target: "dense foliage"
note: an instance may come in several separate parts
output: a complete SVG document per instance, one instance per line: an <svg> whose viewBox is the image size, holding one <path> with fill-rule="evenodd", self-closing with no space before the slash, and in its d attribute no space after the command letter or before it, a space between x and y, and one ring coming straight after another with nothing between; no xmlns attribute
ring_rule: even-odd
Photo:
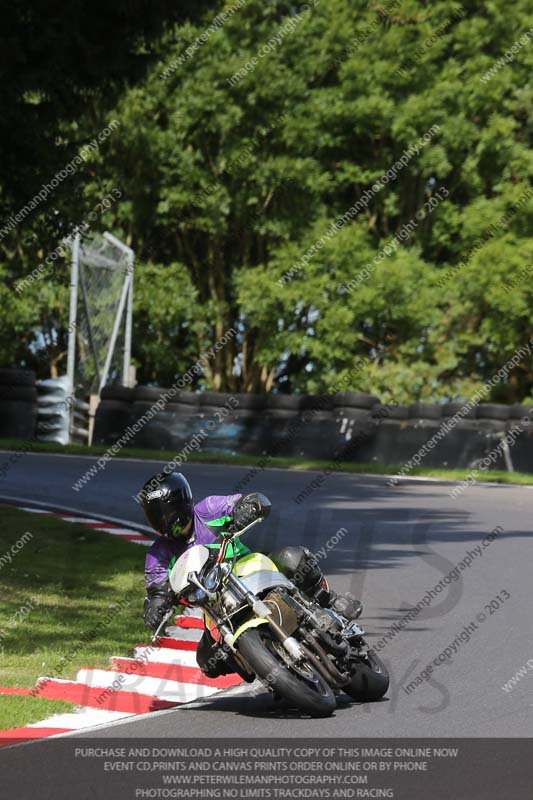
<svg viewBox="0 0 533 800"><path fill-rule="evenodd" d="M231 0L206 12L200 20L169 26L145 75L129 83L112 106L94 100L77 120L63 116L57 147L77 141L80 130L94 134L113 118L121 123L71 180L69 192L56 195L4 240L0 361L39 364L43 375L64 356L67 268L59 266L18 296L12 286L58 243L49 232L51 214L55 213L54 229L78 221L109 191L117 187L123 195L97 223L127 240L137 253L134 354L140 380L168 385L233 326L239 332L216 356L200 384L223 390L321 391L334 385L362 355L367 359L352 388L376 393L385 401L468 397L532 336L531 227L533 220L532 100L533 14L526 0L507 3L331 0L304 4L274 0ZM516 403L533 395L533 360L527 357L514 368L495 399ZM58 153L48 144L41 152L39 181L52 174ZM228 14L223 24L211 25L224 8Z"/></svg>

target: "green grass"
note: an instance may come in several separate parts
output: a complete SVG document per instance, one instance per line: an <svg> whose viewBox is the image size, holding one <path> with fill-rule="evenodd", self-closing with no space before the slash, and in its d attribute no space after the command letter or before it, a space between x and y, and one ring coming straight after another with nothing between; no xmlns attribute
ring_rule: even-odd
<svg viewBox="0 0 533 800"><path fill-rule="evenodd" d="M110 655L127 653L132 647L146 639L147 631L142 623L144 547L80 525L67 523L57 519L2 507L0 533L0 559L27 532L31 533L23 547L12 556L12 562L0 567L0 686L33 688L38 677L43 675L61 678L74 678L80 666L108 667ZM0 696L0 729L25 724L73 706L66 703L25 696ZM27 614L20 613L23 608L28 610Z"/></svg>
<svg viewBox="0 0 533 800"><path fill-rule="evenodd" d="M308 471L321 471L326 469L330 471L350 473L363 473L387 475L394 475L401 471L401 465L386 465L374 463L337 462L290 457L275 457L214 453L191 453L187 460L192 463L223 464L256 467L262 463L266 468L271 467ZM32 442L29 448L27 442L25 448L32 452L43 452L98 456L108 451L108 446L99 446L71 445L65 446L41 442ZM533 485L533 473L528 473L499 471L493 470L478 474L478 479L491 482L529 485ZM470 469L449 469L425 467L411 469L408 476L419 477L431 477L449 480L464 480L472 473ZM123 448L118 454L120 458L152 459L160 461L171 461L176 455L175 451L129 448ZM0 449L20 451L24 444L20 440L0 439Z"/></svg>
<svg viewBox="0 0 533 800"><path fill-rule="evenodd" d="M73 708L72 704L58 700L48 700L36 697L20 696L0 696L0 730L7 730L24 726L28 724L46 719L54 714L61 713L70 712Z"/></svg>

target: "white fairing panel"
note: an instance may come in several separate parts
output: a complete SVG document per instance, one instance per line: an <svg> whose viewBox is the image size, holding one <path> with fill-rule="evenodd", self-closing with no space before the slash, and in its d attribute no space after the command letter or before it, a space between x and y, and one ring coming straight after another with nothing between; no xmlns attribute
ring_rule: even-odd
<svg viewBox="0 0 533 800"><path fill-rule="evenodd" d="M280 586L291 587L293 585L289 579L279 571L265 570L259 570L241 579L249 590L254 594L258 594L266 590Z"/></svg>
<svg viewBox="0 0 533 800"><path fill-rule="evenodd" d="M195 545L187 550L177 561L172 569L169 578L171 587L176 594L180 594L188 585L188 575L192 572L198 572L205 564L209 557L211 551L203 545Z"/></svg>

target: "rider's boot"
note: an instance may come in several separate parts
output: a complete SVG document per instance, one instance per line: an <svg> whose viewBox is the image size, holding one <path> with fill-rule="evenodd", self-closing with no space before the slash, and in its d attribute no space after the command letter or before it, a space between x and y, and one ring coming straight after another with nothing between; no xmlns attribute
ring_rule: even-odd
<svg viewBox="0 0 533 800"><path fill-rule="evenodd" d="M329 605L342 616L351 621L353 621L360 617L363 611L363 605L361 601L353 597L349 593L343 594L337 594L330 590L331 598Z"/></svg>
<svg viewBox="0 0 533 800"><path fill-rule="evenodd" d="M361 602L349 594L338 594L330 589L315 556L308 548L301 546L289 546L269 555L281 572L291 579L306 595L313 598L323 607L330 607L349 620L355 620L361 615L363 607Z"/></svg>

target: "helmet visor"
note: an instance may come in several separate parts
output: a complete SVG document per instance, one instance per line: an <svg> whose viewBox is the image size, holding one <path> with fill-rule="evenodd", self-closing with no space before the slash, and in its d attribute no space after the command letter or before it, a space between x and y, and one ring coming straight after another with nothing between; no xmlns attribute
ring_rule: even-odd
<svg viewBox="0 0 533 800"><path fill-rule="evenodd" d="M189 524L191 518L186 518L182 516L173 523L170 528L169 535L177 538L178 537L184 535L185 530Z"/></svg>

